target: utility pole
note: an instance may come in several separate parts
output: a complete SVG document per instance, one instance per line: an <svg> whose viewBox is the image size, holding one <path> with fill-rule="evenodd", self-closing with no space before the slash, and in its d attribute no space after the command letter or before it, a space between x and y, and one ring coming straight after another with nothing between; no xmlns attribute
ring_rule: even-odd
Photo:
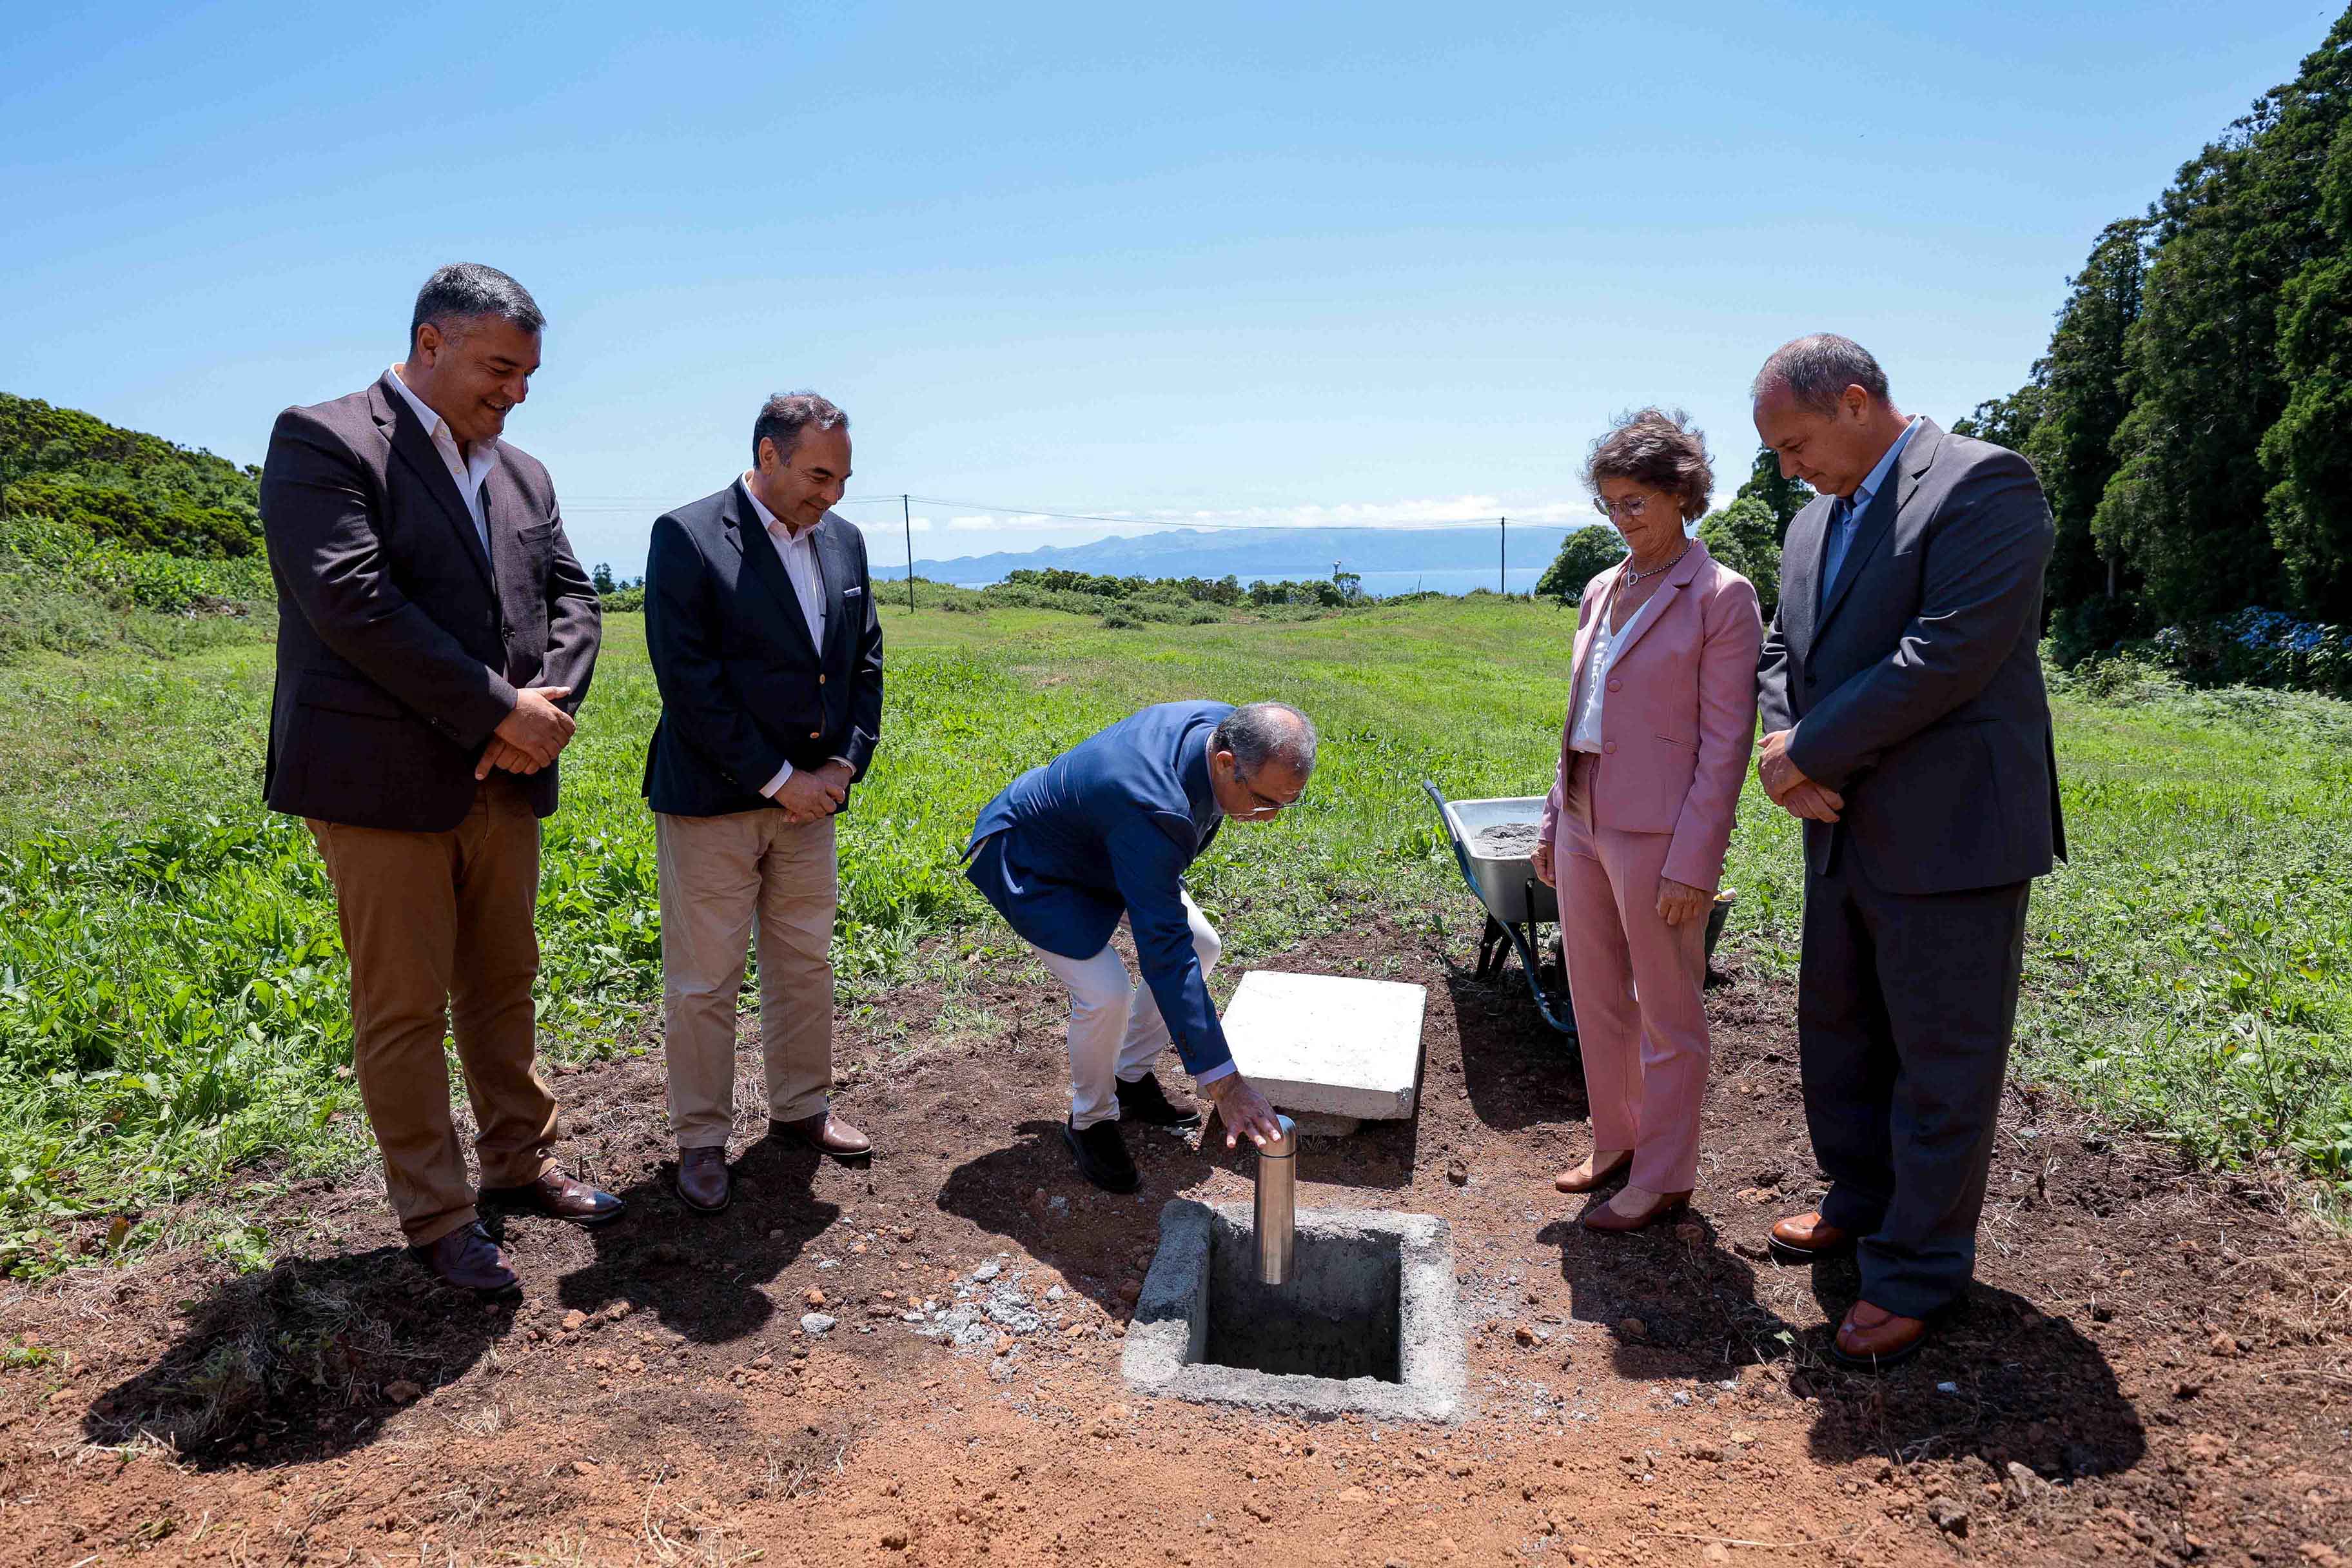
<svg viewBox="0 0 2352 1568"><path fill-rule="evenodd" d="M907 547L908 603L910 613L916 609L916 598L914 584L914 562L911 542L910 500L907 494L902 493L902 521Z"/></svg>
<svg viewBox="0 0 2352 1568"><path fill-rule="evenodd" d="M1498 549L1498 593L1507 595L1507 517L1498 518L1499 530Z"/></svg>

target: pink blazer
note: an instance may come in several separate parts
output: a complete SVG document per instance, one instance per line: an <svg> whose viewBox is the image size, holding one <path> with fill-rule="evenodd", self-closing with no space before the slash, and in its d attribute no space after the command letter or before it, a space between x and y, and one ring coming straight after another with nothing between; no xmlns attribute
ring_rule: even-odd
<svg viewBox="0 0 2352 1568"><path fill-rule="evenodd" d="M1611 667L1602 713L1602 747L1591 777L1591 813L1593 826L1673 836L1662 875L1689 886L1712 890L1717 887L1754 742L1758 707L1757 673L1763 633L1758 595L1746 578L1716 562L1696 540L1666 577ZM1591 633L1622 563L1593 577L1580 600L1568 721L1563 725L1559 769L1543 813L1539 838L1549 847L1558 837L1574 717L1582 701Z"/></svg>

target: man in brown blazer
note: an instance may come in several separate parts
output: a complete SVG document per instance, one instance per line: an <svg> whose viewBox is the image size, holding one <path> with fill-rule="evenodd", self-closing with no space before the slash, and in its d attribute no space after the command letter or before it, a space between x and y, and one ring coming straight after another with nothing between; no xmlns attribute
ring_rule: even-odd
<svg viewBox="0 0 2352 1568"><path fill-rule="evenodd" d="M484 1200L593 1226L618 1216L621 1201L561 1173L551 1157L558 1108L533 1064L539 820L557 807L557 764L589 684L600 638L599 601L567 542L546 469L499 437L540 362L542 313L518 282L491 268L465 263L438 269L417 296L406 359L362 392L279 416L264 464L260 510L281 612L265 789L271 808L306 818L327 863L350 963L355 1076L384 1161L388 1193L414 1255L446 1283L478 1290L510 1290L518 1279L481 1224L448 1100L443 1039L453 1033L475 1118Z"/></svg>

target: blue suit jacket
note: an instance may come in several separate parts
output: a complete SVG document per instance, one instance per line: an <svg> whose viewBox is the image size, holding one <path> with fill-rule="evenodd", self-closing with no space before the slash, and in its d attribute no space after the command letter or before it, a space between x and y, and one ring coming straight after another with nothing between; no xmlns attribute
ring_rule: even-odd
<svg viewBox="0 0 2352 1568"><path fill-rule="evenodd" d="M1223 818L1208 780L1208 739L1232 705L1195 700L1151 706L1102 731L1051 763L1021 774L983 809L971 834L966 875L1022 937L1045 951L1071 958L1088 958L1107 946L1123 911L1129 918L1140 968L1188 1071L1196 1077L1228 1063L1232 1057L1207 991L1180 895L1182 873L1213 837Z"/></svg>

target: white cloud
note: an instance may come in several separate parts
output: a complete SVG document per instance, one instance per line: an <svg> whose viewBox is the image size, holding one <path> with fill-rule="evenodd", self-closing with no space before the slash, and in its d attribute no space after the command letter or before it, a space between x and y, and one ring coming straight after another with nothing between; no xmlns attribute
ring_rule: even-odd
<svg viewBox="0 0 2352 1568"><path fill-rule="evenodd" d="M856 523L860 530L871 535L902 537L910 529L914 534L927 533L933 529L932 520L924 516L914 516L908 519L895 517L861 519Z"/></svg>

